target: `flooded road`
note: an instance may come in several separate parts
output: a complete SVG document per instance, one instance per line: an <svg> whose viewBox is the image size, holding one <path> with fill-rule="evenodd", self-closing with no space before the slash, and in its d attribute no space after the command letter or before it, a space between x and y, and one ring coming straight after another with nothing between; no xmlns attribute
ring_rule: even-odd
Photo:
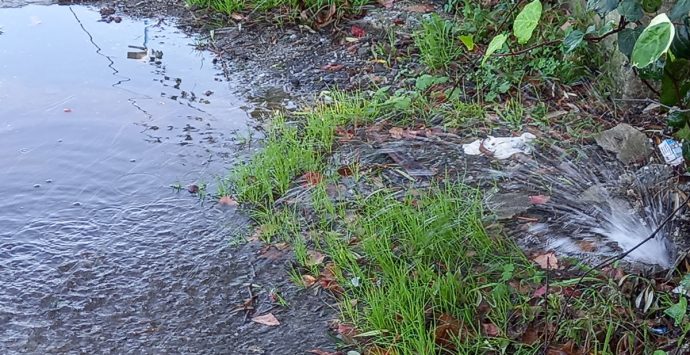
<svg viewBox="0 0 690 355"><path fill-rule="evenodd" d="M178 183L210 182L227 171L236 158L237 140L247 134L247 115L208 53L195 52L192 41L166 21L103 23L98 12L84 7L30 6L0 10L0 197L0 354L29 353L240 353L231 337L238 334L227 311L237 305L242 280L229 242L245 226L244 219L231 208L221 208L212 202L201 204L185 190L177 193L169 186Z"/></svg>

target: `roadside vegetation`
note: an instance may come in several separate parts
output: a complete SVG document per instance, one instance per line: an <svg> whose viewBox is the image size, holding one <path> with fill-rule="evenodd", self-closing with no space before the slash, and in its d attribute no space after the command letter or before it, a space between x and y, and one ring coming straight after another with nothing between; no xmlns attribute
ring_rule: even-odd
<svg viewBox="0 0 690 355"><path fill-rule="evenodd" d="M391 163L364 164L365 156L354 154L343 161L343 152L353 138L378 135L390 139L412 136L436 142L446 135L533 131L542 132L545 140L564 145L583 142L616 120L617 77L610 58L619 50L648 86L669 121L666 128L680 140L689 139L688 110L687 24L690 2L671 2L670 20L659 19L663 1L589 1L578 6L569 1L490 1L450 0L440 12L427 15L413 34L413 48L398 48L394 31L371 55L388 66L422 62L424 68L390 86L376 86L357 92L325 91L313 106L296 113L278 114L266 123L262 149L246 163L235 168L224 183L221 195L230 195L249 209L257 225L256 236L267 243L286 242L292 244L295 261L290 273L294 282L309 288L319 287L334 293L342 318L334 327L344 349L366 354L659 354L687 352L689 325L686 297L670 291L678 285L690 289L687 265L683 265L668 279L625 274L615 263L597 271L547 254L535 258L524 255L483 208L482 192L464 182L464 175L447 164L437 177L414 178ZM313 14L338 2L256 3L219 0L189 0L228 13L286 7L298 12L308 7ZM604 19L617 7L620 16L610 21ZM618 46L602 43L617 37ZM363 3L347 3L355 9Z"/></svg>

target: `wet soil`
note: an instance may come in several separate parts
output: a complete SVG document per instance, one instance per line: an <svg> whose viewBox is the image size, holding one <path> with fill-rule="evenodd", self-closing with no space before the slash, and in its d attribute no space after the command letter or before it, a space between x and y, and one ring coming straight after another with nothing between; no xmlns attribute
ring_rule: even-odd
<svg viewBox="0 0 690 355"><path fill-rule="evenodd" d="M0 354L92 353L299 354L315 348L332 349L334 345L328 334L328 322L336 316L327 295L295 286L288 277L290 252L269 252L256 243L242 243L242 237L251 233L249 219L234 207L216 204L214 179L250 154L243 137L255 134L250 114L255 105L233 94L238 81L228 80L222 67L210 53L195 50L193 39L178 30L170 19L135 20L124 15L119 22L104 23L97 7L71 6L24 6L3 2L0 14L3 32L0 36L0 103L4 109L0 123L0 192L0 314ZM282 324L270 327L251 321L252 317L272 313ZM185 184L205 185L208 195L187 193ZM281 305L277 292L288 303ZM181 192L170 187L180 184ZM271 101L258 95L257 100Z"/></svg>

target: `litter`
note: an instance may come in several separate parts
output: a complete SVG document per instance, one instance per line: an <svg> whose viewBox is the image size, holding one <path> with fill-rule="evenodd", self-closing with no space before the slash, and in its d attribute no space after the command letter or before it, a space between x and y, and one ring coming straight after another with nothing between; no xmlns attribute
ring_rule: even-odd
<svg viewBox="0 0 690 355"><path fill-rule="evenodd" d="M674 166L677 166L683 163L684 161L681 144L673 139L666 139L658 145L658 147L667 164Z"/></svg>
<svg viewBox="0 0 690 355"><path fill-rule="evenodd" d="M463 144L464 153L468 155L480 155L482 154L491 156L501 160L509 158L515 154L520 153L527 154L531 153L532 149L530 142L534 140L536 136L530 133L524 133L517 137L489 137L485 139L480 139L467 144Z"/></svg>

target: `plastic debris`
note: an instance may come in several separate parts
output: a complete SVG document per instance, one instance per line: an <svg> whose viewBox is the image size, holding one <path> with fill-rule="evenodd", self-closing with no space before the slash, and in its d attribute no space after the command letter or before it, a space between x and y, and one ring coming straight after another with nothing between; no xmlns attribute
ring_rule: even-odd
<svg viewBox="0 0 690 355"><path fill-rule="evenodd" d="M464 153L468 155L485 155L494 157L498 159L506 159L518 153L528 154L532 152L531 142L537 137L530 133L524 133L517 137L489 137L485 139L480 139L467 144L463 144Z"/></svg>
<svg viewBox="0 0 690 355"><path fill-rule="evenodd" d="M681 144L673 139L666 139L658 145L658 147L667 164L674 166L677 166L683 163L684 161Z"/></svg>

